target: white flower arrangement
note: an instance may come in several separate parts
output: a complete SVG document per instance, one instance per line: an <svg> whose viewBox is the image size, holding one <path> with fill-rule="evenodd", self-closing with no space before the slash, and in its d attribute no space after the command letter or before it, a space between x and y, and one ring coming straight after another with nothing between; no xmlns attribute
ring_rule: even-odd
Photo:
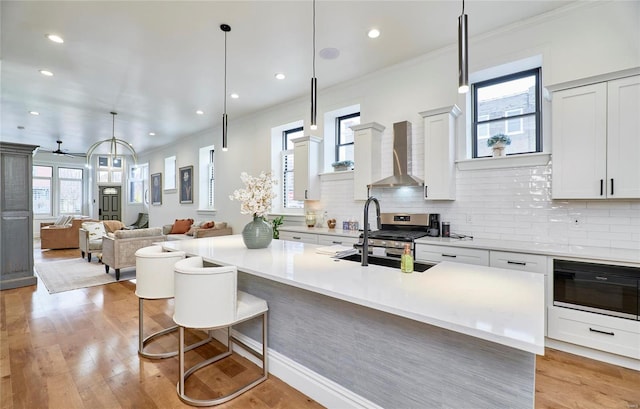
<svg viewBox="0 0 640 409"><path fill-rule="evenodd" d="M255 217L265 217L271 208L272 201L276 196L273 186L277 185L277 180L273 178L271 172L266 173L262 171L259 176L255 177L249 175L245 172L241 172L241 179L246 188L236 190L228 197L232 200L236 200L241 201L241 214L251 214Z"/></svg>

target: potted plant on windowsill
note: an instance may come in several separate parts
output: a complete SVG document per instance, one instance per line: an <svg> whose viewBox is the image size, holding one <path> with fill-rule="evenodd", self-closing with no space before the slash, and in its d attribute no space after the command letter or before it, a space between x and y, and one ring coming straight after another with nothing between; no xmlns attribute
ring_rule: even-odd
<svg viewBox="0 0 640 409"><path fill-rule="evenodd" d="M354 167L354 162L350 160L342 160L344 161L340 161L332 163L332 167L334 168L334 171L341 171L352 170Z"/></svg>
<svg viewBox="0 0 640 409"><path fill-rule="evenodd" d="M506 145L510 145L511 141L510 137L504 134L497 134L490 137L487 141L487 146L492 148L493 153L493 157L500 157L505 156L504 152Z"/></svg>

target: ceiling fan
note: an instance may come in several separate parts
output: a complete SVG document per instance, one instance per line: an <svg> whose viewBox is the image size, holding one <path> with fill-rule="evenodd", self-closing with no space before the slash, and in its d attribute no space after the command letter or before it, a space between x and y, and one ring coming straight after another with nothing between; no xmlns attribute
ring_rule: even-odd
<svg viewBox="0 0 640 409"><path fill-rule="evenodd" d="M65 150L61 150L61 144L64 143L60 140L56 141L57 145L57 149L53 150L39 149L38 150L45 152L49 152L55 155L60 155L74 158L79 157L84 157L87 155L84 153L69 153Z"/></svg>

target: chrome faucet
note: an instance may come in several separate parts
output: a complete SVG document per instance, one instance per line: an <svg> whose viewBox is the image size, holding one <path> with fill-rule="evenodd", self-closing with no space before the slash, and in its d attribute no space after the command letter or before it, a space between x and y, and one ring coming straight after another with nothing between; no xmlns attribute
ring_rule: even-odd
<svg viewBox="0 0 640 409"><path fill-rule="evenodd" d="M370 196L365 203L364 208L364 223L363 240L361 260L362 260L361 266L368 266L368 245L369 225L368 221L369 205L373 201L376 207L377 227L378 230L381 229L380 206L378 201L374 196Z"/></svg>

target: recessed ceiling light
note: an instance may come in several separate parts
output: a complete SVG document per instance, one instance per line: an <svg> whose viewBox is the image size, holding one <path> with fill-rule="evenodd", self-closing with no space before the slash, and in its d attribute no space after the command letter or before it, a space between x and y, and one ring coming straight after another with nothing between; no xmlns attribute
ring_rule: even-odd
<svg viewBox="0 0 640 409"><path fill-rule="evenodd" d="M157 134L154 132L149 132L149 136L154 136Z"/></svg>
<svg viewBox="0 0 640 409"><path fill-rule="evenodd" d="M53 76L53 73L52 72L47 70L42 69L38 71L40 72L40 73L45 76Z"/></svg>
<svg viewBox="0 0 640 409"><path fill-rule="evenodd" d="M380 35L380 31L377 29L370 29L368 33L368 37L373 39L374 38L378 38Z"/></svg>
<svg viewBox="0 0 640 409"><path fill-rule="evenodd" d="M205 114L203 113L205 112L201 110L197 110L196 113L196 114L201 115Z"/></svg>
<svg viewBox="0 0 640 409"><path fill-rule="evenodd" d="M35 111L29 111L30 114L36 116L40 115L39 112Z"/></svg>
<svg viewBox="0 0 640 409"><path fill-rule="evenodd" d="M276 79L281 80L285 79L286 78L285 74L281 73L276 73L275 76Z"/></svg>
<svg viewBox="0 0 640 409"><path fill-rule="evenodd" d="M231 93L230 96L232 99L238 99L239 97L240 96L236 93Z"/></svg>
<svg viewBox="0 0 640 409"><path fill-rule="evenodd" d="M54 34L47 34L46 37L47 38L53 42L58 43L64 43L64 42L63 38L58 35Z"/></svg>

